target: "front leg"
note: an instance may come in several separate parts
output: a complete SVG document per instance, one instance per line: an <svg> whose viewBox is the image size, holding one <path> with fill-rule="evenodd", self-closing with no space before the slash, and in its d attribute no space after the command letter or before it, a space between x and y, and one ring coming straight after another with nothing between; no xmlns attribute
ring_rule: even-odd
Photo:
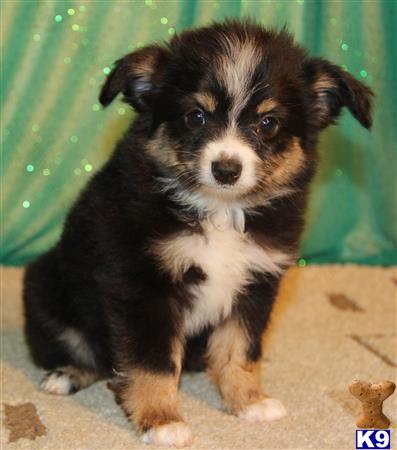
<svg viewBox="0 0 397 450"><path fill-rule="evenodd" d="M119 389L119 395L123 408L133 423L136 430L144 442L165 446L175 446L179 447L189 444L192 438L191 433L178 411L178 389L183 353L184 343L180 333L179 309L171 294L172 290L161 277L157 277L157 283L140 287L138 298L132 291L129 296L124 293L124 299L113 300L111 307L111 339L116 362L116 368L123 374Z"/></svg>
<svg viewBox="0 0 397 450"><path fill-rule="evenodd" d="M229 412L249 421L269 421L279 419L286 414L285 408L279 400L269 398L261 391L260 380L261 337L269 318L279 280L257 275L255 280L237 300L234 310L231 316L215 329L209 340L208 349L209 374L220 390L226 408Z"/></svg>
<svg viewBox="0 0 397 450"><path fill-rule="evenodd" d="M181 344L175 340L169 362L174 361L175 367L174 371L159 372L145 368L139 367L131 368L128 372L125 386L121 393L121 399L123 407L132 420L144 443L171 446L181 447L190 443L192 439L190 428L186 425L178 411L178 389L182 357Z"/></svg>

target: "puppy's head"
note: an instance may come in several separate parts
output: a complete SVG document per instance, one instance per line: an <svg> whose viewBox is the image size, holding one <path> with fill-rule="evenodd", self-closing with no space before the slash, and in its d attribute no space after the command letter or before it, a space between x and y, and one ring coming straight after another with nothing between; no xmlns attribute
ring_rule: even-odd
<svg viewBox="0 0 397 450"><path fill-rule="evenodd" d="M204 210L214 208L221 203L243 206L256 206L275 196L293 191L306 179L313 166L315 140L319 131L334 122L345 105L364 127L369 128L371 124L370 108L371 92L368 88L340 68L324 60L310 57L283 31L279 33L268 31L253 23L228 22L192 31L186 31L171 40L168 46L149 46L127 55L116 63L101 92L100 101L106 107L120 91L124 94L124 100L137 110L147 128L146 153L155 160L168 185L178 193L178 199L188 206Z"/></svg>

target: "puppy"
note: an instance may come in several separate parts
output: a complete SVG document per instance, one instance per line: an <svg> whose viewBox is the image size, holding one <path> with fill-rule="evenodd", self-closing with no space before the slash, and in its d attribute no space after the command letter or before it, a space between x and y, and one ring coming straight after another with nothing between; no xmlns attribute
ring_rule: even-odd
<svg viewBox="0 0 397 450"><path fill-rule="evenodd" d="M208 369L221 394L228 412L252 422L279 419L286 411L279 401L265 397L260 386L261 336L266 327L282 273L297 259L308 187L316 166L316 145L319 132L335 121L344 105L365 128L370 128L371 91L348 73L325 60L308 56L286 32L269 31L251 22L230 21L182 33L166 45L149 45L118 60L102 89L99 101L106 107L120 92L138 115L106 165L89 182L66 219L60 242L26 269L24 293L27 338L34 361L49 371L40 387L51 394L70 394L116 372L122 373L121 403L145 443L182 446L191 442L191 433L178 411L178 384L182 368Z"/></svg>

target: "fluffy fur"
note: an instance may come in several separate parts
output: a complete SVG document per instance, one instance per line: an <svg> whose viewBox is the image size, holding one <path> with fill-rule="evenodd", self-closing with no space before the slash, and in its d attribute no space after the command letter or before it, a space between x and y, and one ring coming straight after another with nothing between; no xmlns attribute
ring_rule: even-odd
<svg viewBox="0 0 397 450"><path fill-rule="evenodd" d="M55 247L27 267L24 294L27 339L35 362L52 372L43 381L43 389L53 393L68 394L101 377L109 377L115 370L122 374L122 404L146 442L181 446L191 441L191 434L177 410L177 389L181 368L208 368L230 412L248 420L273 420L286 412L277 401L266 399L260 387L261 336L268 322L281 275L297 256L308 186L315 169L318 132L334 122L345 105L363 126L369 128L371 91L345 71L323 59L310 57L285 31L273 32L249 22L227 22L179 34L166 45L154 45L138 50L117 61L102 90L99 101L106 107L119 93L139 113L107 164L91 179L67 217L61 239Z"/></svg>

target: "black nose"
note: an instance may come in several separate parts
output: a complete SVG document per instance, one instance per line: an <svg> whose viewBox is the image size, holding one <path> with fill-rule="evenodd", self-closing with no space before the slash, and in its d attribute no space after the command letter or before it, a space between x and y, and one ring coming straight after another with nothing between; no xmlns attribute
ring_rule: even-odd
<svg viewBox="0 0 397 450"><path fill-rule="evenodd" d="M216 161L212 162L211 168L213 176L219 183L224 184L233 184L237 181L241 174L242 169L242 165L238 160L232 159L222 159L224 160Z"/></svg>

